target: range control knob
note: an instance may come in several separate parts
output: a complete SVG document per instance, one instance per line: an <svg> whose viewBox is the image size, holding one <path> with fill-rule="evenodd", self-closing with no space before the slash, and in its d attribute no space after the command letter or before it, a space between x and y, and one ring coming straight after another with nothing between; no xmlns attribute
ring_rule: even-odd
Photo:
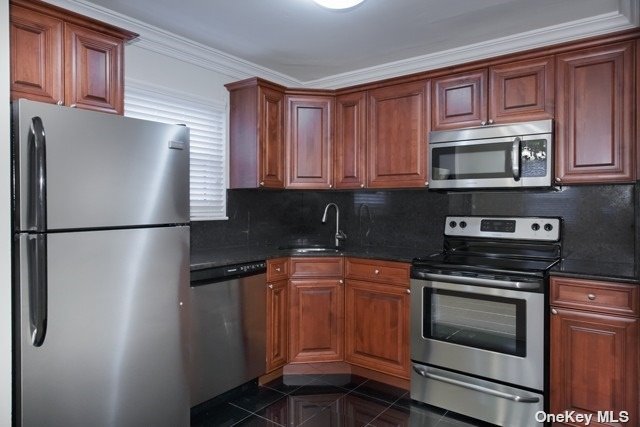
<svg viewBox="0 0 640 427"><path fill-rule="evenodd" d="M449 224L450 228L455 228L457 225L456 221L451 221Z"/></svg>
<svg viewBox="0 0 640 427"><path fill-rule="evenodd" d="M461 221L459 225L460 225L460 227L464 229L465 227L466 229L467 223L465 221Z"/></svg>
<svg viewBox="0 0 640 427"><path fill-rule="evenodd" d="M548 223L544 225L544 230L549 232L553 230L553 225L549 223Z"/></svg>
<svg viewBox="0 0 640 427"><path fill-rule="evenodd" d="M538 223L534 223L531 225L531 229L534 231L538 231L540 229L540 225Z"/></svg>

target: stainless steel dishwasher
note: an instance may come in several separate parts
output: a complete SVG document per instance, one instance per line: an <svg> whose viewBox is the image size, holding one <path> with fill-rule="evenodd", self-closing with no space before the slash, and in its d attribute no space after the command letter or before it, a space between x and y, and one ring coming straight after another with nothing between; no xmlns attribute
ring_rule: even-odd
<svg viewBox="0 0 640 427"><path fill-rule="evenodd" d="M266 265L264 261L192 271L190 295L191 300L190 329L190 362L191 406L193 407L264 374L266 370Z"/></svg>

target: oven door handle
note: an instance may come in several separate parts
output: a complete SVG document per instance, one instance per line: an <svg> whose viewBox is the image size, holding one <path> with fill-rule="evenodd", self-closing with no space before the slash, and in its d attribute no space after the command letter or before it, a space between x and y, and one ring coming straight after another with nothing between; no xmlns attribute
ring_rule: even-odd
<svg viewBox="0 0 640 427"><path fill-rule="evenodd" d="M533 282L510 281L472 277L455 276L449 275L430 273L423 273L419 276L423 278L437 281L462 283L460 284L477 285L522 290L536 290L540 288L540 282L531 283Z"/></svg>
<svg viewBox="0 0 640 427"><path fill-rule="evenodd" d="M469 389L491 395L497 397L521 403L537 403L540 399L534 396L521 396L502 392L478 385L465 382L440 375L434 374L419 366L413 365L414 371L423 377L434 380Z"/></svg>

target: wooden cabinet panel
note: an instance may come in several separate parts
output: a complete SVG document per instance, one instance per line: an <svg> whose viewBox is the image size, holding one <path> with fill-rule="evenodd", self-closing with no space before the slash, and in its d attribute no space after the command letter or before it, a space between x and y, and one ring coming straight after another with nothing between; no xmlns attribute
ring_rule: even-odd
<svg viewBox="0 0 640 427"><path fill-rule="evenodd" d="M343 95L336 97L335 146L335 175L334 180L336 188L364 188L366 180L366 152L365 148L366 140L366 92L357 92L351 94Z"/></svg>
<svg viewBox="0 0 640 427"><path fill-rule="evenodd" d="M638 296L640 287L636 285L559 277L552 277L551 282L550 303L555 306L580 309L612 314L638 316L640 312L639 306L640 300Z"/></svg>
<svg viewBox="0 0 640 427"><path fill-rule="evenodd" d="M345 302L347 308L345 323L345 357L348 362L378 371L408 379L410 375L409 368L410 361L409 348L409 296L408 289L392 285L372 283L348 279L346 283L346 291Z"/></svg>
<svg viewBox="0 0 640 427"><path fill-rule="evenodd" d="M289 278L289 258L277 258L273 259L267 260L267 281L275 281Z"/></svg>
<svg viewBox="0 0 640 427"><path fill-rule="evenodd" d="M10 51L11 99L27 98L43 102L56 103L64 101L63 61L63 46L64 25L62 20L21 7L12 5L10 19Z"/></svg>
<svg viewBox="0 0 640 427"><path fill-rule="evenodd" d="M259 103L258 108L260 112L259 125L259 148L260 152L259 159L259 186L267 188L284 188L284 95L281 91L265 87L259 87Z"/></svg>
<svg viewBox="0 0 640 427"><path fill-rule="evenodd" d="M628 411L630 419L626 425L638 425L638 319L618 316L613 316L554 307L555 314L551 316L551 373L550 412L555 414L571 411L596 415L598 411L613 411L617 415L622 411ZM595 423L594 425L621 425L617 423Z"/></svg>
<svg viewBox="0 0 640 427"><path fill-rule="evenodd" d="M557 57L557 84L556 159L556 180L561 183L570 183L632 182L635 178L633 134L634 58L634 45L630 43L621 43L563 54Z"/></svg>
<svg viewBox="0 0 640 427"><path fill-rule="evenodd" d="M313 277L333 277L342 278L344 261L342 257L294 257L290 259L290 278Z"/></svg>
<svg viewBox="0 0 640 427"><path fill-rule="evenodd" d="M289 317L288 282L287 279L268 283L267 296L267 337L266 341L267 355L267 373L286 364L287 363L288 341L288 323Z"/></svg>
<svg viewBox="0 0 640 427"><path fill-rule="evenodd" d="M409 285L409 281L410 265L406 263L368 259L352 258L347 258L345 264L345 277L349 278L395 284L406 287Z"/></svg>
<svg viewBox="0 0 640 427"><path fill-rule="evenodd" d="M368 173L367 184L369 188L422 187L426 186L426 172L427 156L426 137L428 132L429 102L429 82L420 81L380 88L369 92L369 121L368 148Z"/></svg>
<svg viewBox="0 0 640 427"><path fill-rule="evenodd" d="M554 117L554 57L544 57L537 59L517 62L494 66L489 68L488 119L496 123L550 119Z"/></svg>
<svg viewBox="0 0 640 427"><path fill-rule="evenodd" d="M290 330L289 361L293 363L300 362L341 361L344 357L344 348L343 344L344 330L344 286L339 279L293 279L289 281L290 287Z"/></svg>
<svg viewBox="0 0 640 427"><path fill-rule="evenodd" d="M286 170L287 174L286 183L287 188L332 188L333 169L332 132L333 97L325 96L309 96L287 95Z"/></svg>
<svg viewBox="0 0 640 427"><path fill-rule="evenodd" d="M486 92L487 70L480 70L471 72L434 79L433 85L433 130L439 130L482 125L481 122L486 121L487 113Z"/></svg>
<svg viewBox="0 0 640 427"><path fill-rule="evenodd" d="M122 71L123 45L121 40L89 29L70 24L65 24L65 97L67 105L106 112L122 114L124 110L123 89L124 85Z"/></svg>

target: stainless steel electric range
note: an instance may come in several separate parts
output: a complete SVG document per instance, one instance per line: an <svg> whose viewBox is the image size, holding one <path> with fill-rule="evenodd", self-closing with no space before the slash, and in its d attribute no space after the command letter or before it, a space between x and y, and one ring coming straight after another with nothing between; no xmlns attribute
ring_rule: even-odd
<svg viewBox="0 0 640 427"><path fill-rule="evenodd" d="M546 325L545 294L548 282L548 271L561 257L561 219L536 217L450 217L446 218L443 252L434 255L413 259L411 273L411 356L413 368L411 380L411 398L488 422L504 426L523 426L536 425L535 412L544 410Z"/></svg>

